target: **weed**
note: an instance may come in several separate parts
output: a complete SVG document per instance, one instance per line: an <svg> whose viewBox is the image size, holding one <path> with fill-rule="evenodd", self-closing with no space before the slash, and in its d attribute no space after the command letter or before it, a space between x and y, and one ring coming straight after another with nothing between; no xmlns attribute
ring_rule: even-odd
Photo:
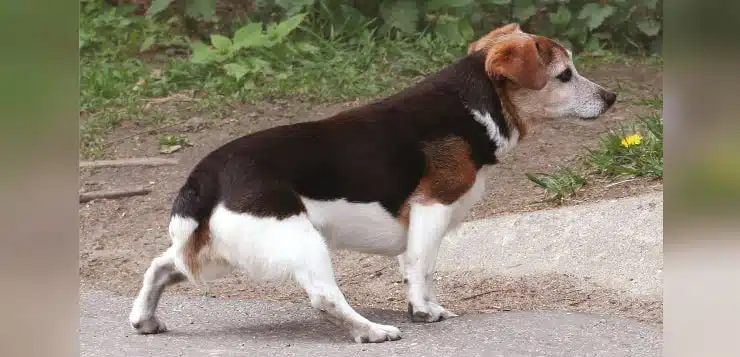
<svg viewBox="0 0 740 357"><path fill-rule="evenodd" d="M170 135L164 135L160 136L159 140L159 144L163 146L168 146L181 145L185 144L185 139L182 137L178 135L174 135L168 134Z"/></svg>
<svg viewBox="0 0 740 357"><path fill-rule="evenodd" d="M643 176L659 178L663 178L663 119L652 115L651 117L640 118L640 124L628 129L622 129L608 133L602 138L598 148L589 152L585 157L585 166L593 172L609 177L628 176L632 177ZM630 141L630 137L640 139Z"/></svg>
<svg viewBox="0 0 740 357"><path fill-rule="evenodd" d="M546 191L548 201L560 201L573 195L586 184L586 178L581 174L569 168L561 168L551 174L541 174L538 176L528 173L525 174L527 178L542 188Z"/></svg>
<svg viewBox="0 0 740 357"><path fill-rule="evenodd" d="M552 201L561 201L574 195L587 184L590 179L596 176L606 177L611 179L619 177L640 177L663 178L663 119L657 116L641 117L639 124L610 132L602 137L596 149L590 150L578 161L575 168L562 168L550 174L526 174L527 178L545 190L546 199Z"/></svg>
<svg viewBox="0 0 740 357"><path fill-rule="evenodd" d="M640 101L639 104L642 105L646 106L652 109L662 109L663 107L663 99L661 98L656 98L654 99L645 99Z"/></svg>

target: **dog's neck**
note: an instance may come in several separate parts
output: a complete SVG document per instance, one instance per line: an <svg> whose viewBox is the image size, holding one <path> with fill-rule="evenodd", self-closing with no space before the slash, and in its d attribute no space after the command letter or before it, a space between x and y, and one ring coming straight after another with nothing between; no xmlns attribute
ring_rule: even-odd
<svg viewBox="0 0 740 357"><path fill-rule="evenodd" d="M485 70L485 57L483 53L474 53L467 56L456 64L459 81L457 85L461 98L466 106L471 109L476 120L480 122L486 127L491 139L502 151L506 151L518 143L520 139L527 135L529 130L526 120L520 116L507 91L505 79L492 79ZM492 128L493 124L497 128Z"/></svg>
<svg viewBox="0 0 740 357"><path fill-rule="evenodd" d="M529 128L528 121L521 117L515 106L511 100L505 87L505 80L499 80L493 84L501 104L501 114L505 119L510 129L514 129L518 131L520 140L529 134Z"/></svg>

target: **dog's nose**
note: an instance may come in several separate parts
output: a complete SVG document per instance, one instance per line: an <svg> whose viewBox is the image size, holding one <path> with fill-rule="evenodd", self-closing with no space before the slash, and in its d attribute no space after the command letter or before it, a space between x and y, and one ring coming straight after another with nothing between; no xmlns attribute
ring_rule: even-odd
<svg viewBox="0 0 740 357"><path fill-rule="evenodd" d="M606 102L607 106L611 107L615 102L617 98L617 94L615 93L604 90L601 90L600 93L601 98Z"/></svg>

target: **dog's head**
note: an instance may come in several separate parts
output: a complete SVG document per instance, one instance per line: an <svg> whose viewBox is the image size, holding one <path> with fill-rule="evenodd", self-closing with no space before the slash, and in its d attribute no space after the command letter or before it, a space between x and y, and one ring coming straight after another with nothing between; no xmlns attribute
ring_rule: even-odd
<svg viewBox="0 0 740 357"><path fill-rule="evenodd" d="M574 66L571 52L553 40L521 31L519 24L510 24L496 29L469 45L468 53L485 52L485 67L488 74L496 83L499 90L503 91L515 108L518 116L527 121L570 117L585 119L595 119L609 109L616 100L616 94L580 75Z"/></svg>

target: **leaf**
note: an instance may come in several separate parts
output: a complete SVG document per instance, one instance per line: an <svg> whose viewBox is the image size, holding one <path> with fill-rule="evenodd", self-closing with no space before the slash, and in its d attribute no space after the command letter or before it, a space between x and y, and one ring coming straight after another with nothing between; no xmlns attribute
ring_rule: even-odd
<svg viewBox="0 0 740 357"><path fill-rule="evenodd" d="M160 148L160 153L165 154L170 154L175 152L181 149L182 147L182 145L162 145Z"/></svg>
<svg viewBox="0 0 740 357"><path fill-rule="evenodd" d="M606 5L597 3L589 3L582 8L578 18L586 21L589 30L593 30L599 27L607 18L611 16L616 12L616 8L610 5Z"/></svg>
<svg viewBox="0 0 740 357"><path fill-rule="evenodd" d="M473 2L470 0L432 0L427 3L426 8L427 11L434 11L446 8L456 8L466 6Z"/></svg>
<svg viewBox="0 0 740 357"><path fill-rule="evenodd" d="M237 30L234 36L233 46L235 46L235 49L260 47L260 46L264 45L265 40L265 36L262 31L262 23L258 22L254 22L246 25Z"/></svg>
<svg viewBox="0 0 740 357"><path fill-rule="evenodd" d="M658 0L646 0L645 2L645 6L650 10L654 10L657 8Z"/></svg>
<svg viewBox="0 0 740 357"><path fill-rule="evenodd" d="M278 39L283 39L299 26L303 21L307 14L308 13L300 13L289 18L279 23L274 29L274 33Z"/></svg>
<svg viewBox="0 0 740 357"><path fill-rule="evenodd" d="M462 42L464 41L459 31L458 24L455 22L448 22L446 23L440 23L435 26L435 33L439 36L451 42Z"/></svg>
<svg viewBox="0 0 740 357"><path fill-rule="evenodd" d="M212 19L216 12L216 0L187 0L186 5L186 9L187 15L193 18L201 18L208 21Z"/></svg>
<svg viewBox="0 0 740 357"><path fill-rule="evenodd" d="M527 5L529 6L521 7L515 7L513 14L514 18L518 20L523 22L527 20L533 16L537 13L537 8L533 5Z"/></svg>
<svg viewBox="0 0 740 357"><path fill-rule="evenodd" d="M601 48L601 43L598 38L594 37L591 37L586 43L584 46L584 51L587 52L597 52L602 49Z"/></svg>
<svg viewBox="0 0 740 357"><path fill-rule="evenodd" d="M385 22L390 26L397 28L404 32L404 33L411 34L416 31L419 14L419 10L415 2L411 0L384 0L380 6L380 13Z"/></svg>
<svg viewBox="0 0 740 357"><path fill-rule="evenodd" d="M660 31L661 27L661 23L656 21L652 19L645 19L637 22L637 28L643 33L648 36L653 37L657 35Z"/></svg>
<svg viewBox="0 0 740 357"><path fill-rule="evenodd" d="M150 6L147 11L147 16L153 16L163 11L168 8L169 4L174 0L152 0Z"/></svg>
<svg viewBox="0 0 740 357"><path fill-rule="evenodd" d="M601 5L597 3L589 3L585 5L584 5L580 12L578 16L578 19L584 20L592 16L598 12L600 11L600 7Z"/></svg>
<svg viewBox="0 0 740 357"><path fill-rule="evenodd" d="M316 0L275 0L275 4L279 6L283 9L286 10L290 10L296 8L302 8L305 6L310 6L314 4Z"/></svg>
<svg viewBox="0 0 740 357"><path fill-rule="evenodd" d="M306 42L301 42L296 44L296 47L302 52L304 52L312 54L319 52L320 48L310 43Z"/></svg>
<svg viewBox="0 0 740 357"><path fill-rule="evenodd" d="M566 25L571 22L572 15L570 10L564 5L560 5L557 11L548 14L551 23L558 25Z"/></svg>
<svg viewBox="0 0 740 357"><path fill-rule="evenodd" d="M458 30L464 41L469 41L473 39L475 35L474 30L471 25L470 22L465 19L461 19L458 24Z"/></svg>
<svg viewBox="0 0 740 357"><path fill-rule="evenodd" d="M313 6L316 0L275 0L275 4L284 10L283 18L290 17L295 15L309 7Z"/></svg>
<svg viewBox="0 0 740 357"><path fill-rule="evenodd" d="M207 64L218 61L220 57L217 52L209 47L205 44L201 42L195 42L191 44L192 53L190 61L194 63Z"/></svg>
<svg viewBox="0 0 740 357"><path fill-rule="evenodd" d="M212 34L214 35L211 35L211 42L215 48L221 51L226 51L230 49L232 45L232 41L228 38L224 36L216 34Z"/></svg>
<svg viewBox="0 0 740 357"><path fill-rule="evenodd" d="M144 52L152 48L156 41L156 35L152 35L152 36L147 37L142 44L140 48L140 52Z"/></svg>
<svg viewBox="0 0 740 357"><path fill-rule="evenodd" d="M228 75L234 77L237 81L244 77L245 75L249 73L249 68L241 64L235 63L229 63L222 66Z"/></svg>
<svg viewBox="0 0 740 357"><path fill-rule="evenodd" d="M502 5L507 5L511 4L512 0L489 0L488 3L495 5L504 6Z"/></svg>
<svg viewBox="0 0 740 357"><path fill-rule="evenodd" d="M525 176L531 181L539 186L543 188L547 188L548 186L546 183L534 175L529 173L525 173Z"/></svg>

